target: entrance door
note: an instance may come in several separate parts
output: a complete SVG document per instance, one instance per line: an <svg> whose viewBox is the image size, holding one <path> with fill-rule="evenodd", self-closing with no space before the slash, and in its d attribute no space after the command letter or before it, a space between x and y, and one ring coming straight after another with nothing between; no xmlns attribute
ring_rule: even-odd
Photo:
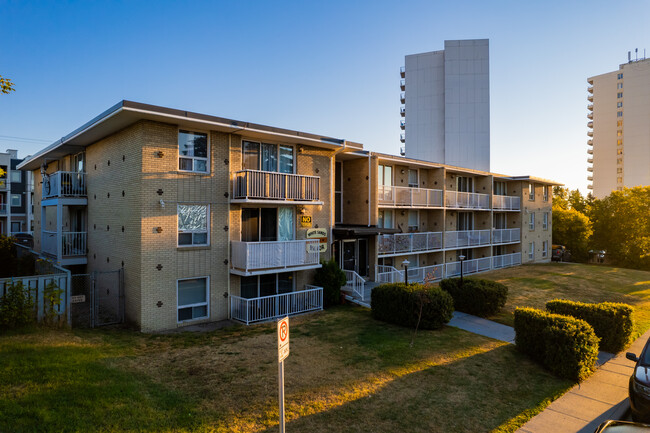
<svg viewBox="0 0 650 433"><path fill-rule="evenodd" d="M355 240L343 240L342 256L343 268L345 270L350 270L355 271L356 263L355 254L356 244Z"/></svg>

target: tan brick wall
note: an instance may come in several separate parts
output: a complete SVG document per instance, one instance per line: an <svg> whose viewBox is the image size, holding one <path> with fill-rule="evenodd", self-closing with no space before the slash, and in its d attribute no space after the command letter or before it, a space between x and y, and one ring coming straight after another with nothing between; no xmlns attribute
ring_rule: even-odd
<svg viewBox="0 0 650 433"><path fill-rule="evenodd" d="M358 158L360 159L347 160L342 162L343 174L343 220L345 224L368 225L368 189L370 180L369 175L368 158ZM376 175L373 179L373 184L376 184Z"/></svg>
<svg viewBox="0 0 650 433"><path fill-rule="evenodd" d="M522 235L521 248L523 253L522 258L522 263L535 262L549 262L551 256L550 252L552 236L552 191L549 190L548 201L543 201L543 187L547 187L540 184L535 184L535 201L529 200L528 189L528 182L520 182L522 194L521 200L522 206L521 218L522 230ZM531 212L535 214L535 226L534 230L530 230L529 225L529 220ZM543 214L548 212L548 230L543 230ZM529 259L530 243L535 242L535 250L533 260ZM542 257L542 249L543 241L548 241L547 257Z"/></svg>

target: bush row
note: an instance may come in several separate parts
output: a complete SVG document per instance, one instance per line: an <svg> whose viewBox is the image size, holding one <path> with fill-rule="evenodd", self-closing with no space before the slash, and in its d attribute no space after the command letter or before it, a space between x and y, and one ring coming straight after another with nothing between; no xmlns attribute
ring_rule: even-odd
<svg viewBox="0 0 650 433"><path fill-rule="evenodd" d="M514 316L514 326L516 334L516 345L517 349L543 365L557 376L576 381L581 381L587 377L593 372L598 353L598 339L592 327L585 321L573 317L554 314L540 310L529 308L516 308Z"/></svg>
<svg viewBox="0 0 650 433"><path fill-rule="evenodd" d="M371 294L372 316L376 319L403 326L415 328L421 313L419 328L424 329L438 329L451 320L452 314L454 309L452 297L446 292L437 287L432 287L414 283L407 285L403 283L393 283L378 286L373 289Z"/></svg>
<svg viewBox="0 0 650 433"><path fill-rule="evenodd" d="M596 336L600 338L600 349L606 351L614 353L622 351L631 342L633 327L633 308L627 304L606 302L595 304L590 304L557 299L547 302L546 309L551 313L571 316L585 321L593 327Z"/></svg>
<svg viewBox="0 0 650 433"><path fill-rule="evenodd" d="M506 302L508 293L507 287L500 283L484 279L464 278L461 286L459 277L450 279L445 279L440 282L440 287L452 296L454 303L454 308L458 311L482 317L492 316L499 312Z"/></svg>

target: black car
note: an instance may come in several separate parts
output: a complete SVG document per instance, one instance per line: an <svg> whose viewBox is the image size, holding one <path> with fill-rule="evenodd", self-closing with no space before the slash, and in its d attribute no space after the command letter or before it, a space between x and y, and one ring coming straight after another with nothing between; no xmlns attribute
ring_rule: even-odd
<svg viewBox="0 0 650 433"><path fill-rule="evenodd" d="M638 358L634 353L627 352L626 358L636 363L633 373L629 381L629 394L632 418L636 421L650 421L650 338Z"/></svg>
<svg viewBox="0 0 650 433"><path fill-rule="evenodd" d="M603 423L598 427L595 433L621 433L650 432L650 425L628 422L624 421L610 420Z"/></svg>
<svg viewBox="0 0 650 433"><path fill-rule="evenodd" d="M27 233L16 233L12 235L16 240L16 243L31 248L33 248L34 242L33 237L31 234Z"/></svg>

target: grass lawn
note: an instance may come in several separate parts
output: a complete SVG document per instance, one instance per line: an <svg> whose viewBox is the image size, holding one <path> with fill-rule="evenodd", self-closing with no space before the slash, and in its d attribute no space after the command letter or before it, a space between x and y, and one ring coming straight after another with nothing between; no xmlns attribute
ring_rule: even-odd
<svg viewBox="0 0 650 433"><path fill-rule="evenodd" d="M601 302L605 301L626 303L635 307L635 317L636 335L640 335L650 328L650 272L604 266L561 263L527 265L483 273L478 277L498 281L508 286L509 291L507 304L504 309L494 320L512 326L514 318L513 314L515 307L524 306L545 309L545 303L552 299L558 298L584 302Z"/></svg>
<svg viewBox="0 0 650 433"><path fill-rule="evenodd" d="M0 432L116 431L277 432L277 350L274 323L248 327L238 326L209 333L148 336L121 330L68 331L36 330L0 335ZM413 347L409 346L413 331L373 320L367 310L348 306L291 319L291 354L285 364L287 432L511 432L571 386L569 382L552 377L509 345L449 327L436 331L419 331Z"/></svg>

